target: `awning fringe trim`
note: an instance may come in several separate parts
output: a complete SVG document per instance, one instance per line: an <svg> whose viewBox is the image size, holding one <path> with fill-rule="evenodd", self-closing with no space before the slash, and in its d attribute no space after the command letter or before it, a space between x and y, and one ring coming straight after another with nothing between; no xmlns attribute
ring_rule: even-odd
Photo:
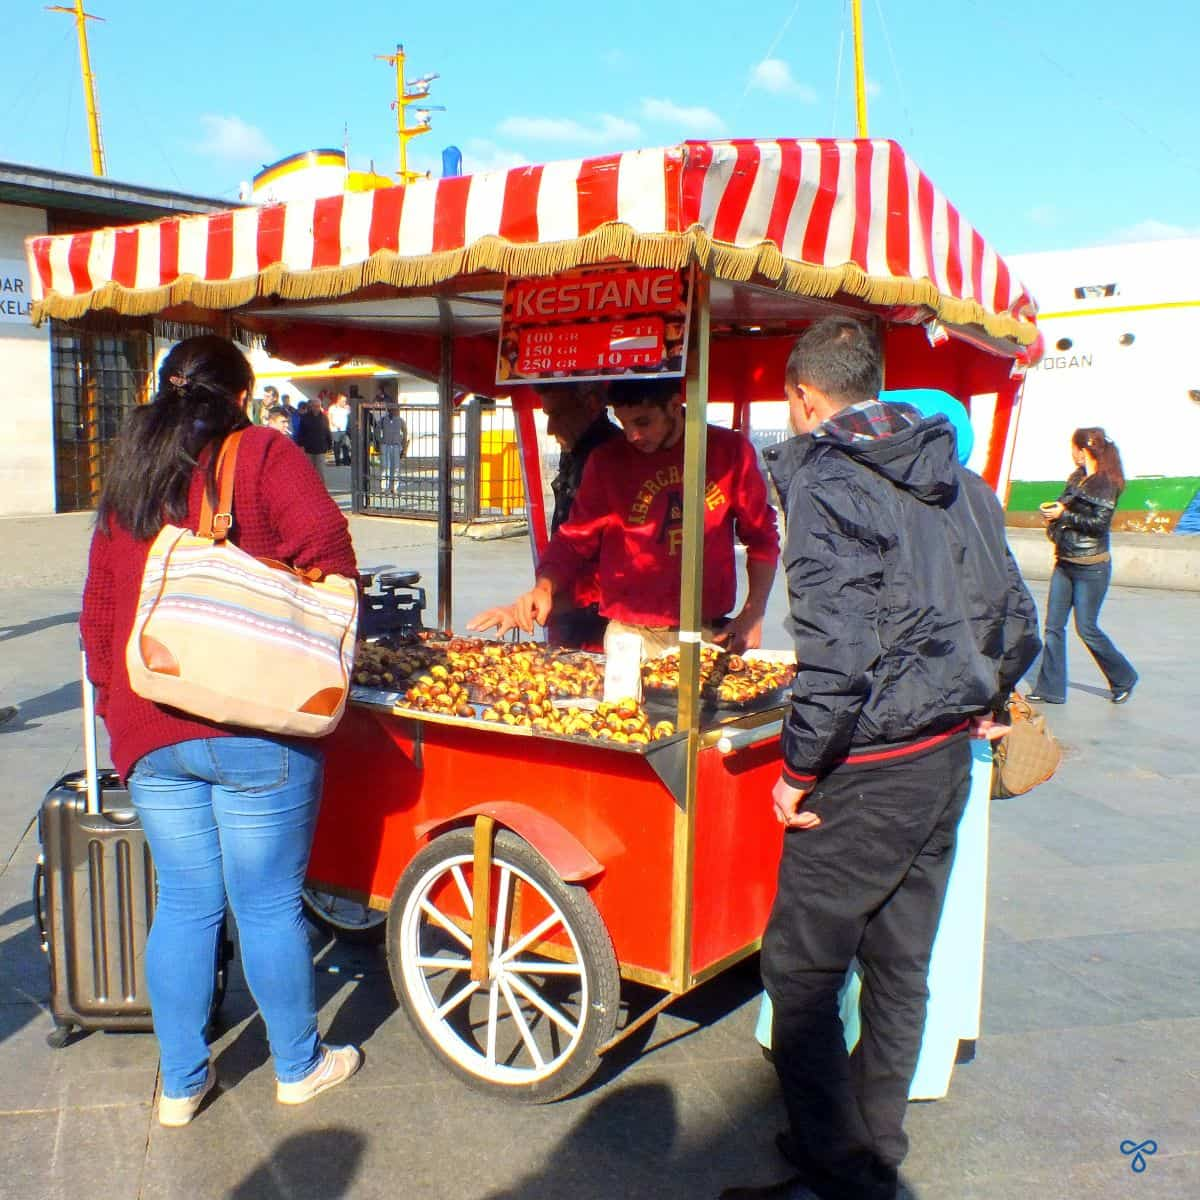
<svg viewBox="0 0 1200 1200"><path fill-rule="evenodd" d="M520 244L495 236L484 237L462 249L409 257L384 250L355 265L321 270L291 271L277 263L248 278L215 282L184 275L166 287L132 290L111 282L92 292L68 296L51 292L33 306L32 318L36 325L50 317L76 321L91 310L111 310L129 316L145 316L185 304L208 310L234 310L271 295L302 302L343 297L376 283L406 289L433 287L457 276L494 272L514 277L542 276L607 261L629 262L640 266L679 269L694 261L717 280L771 283L788 293L827 299L843 293L877 306L924 305L950 325L979 325L990 335L1029 345L1038 337L1034 323L990 312L976 301L946 296L931 281L869 276L853 263L829 268L785 258L773 242L744 247L713 241L700 225L676 234L640 234L624 223L608 223L579 238L552 243Z"/></svg>

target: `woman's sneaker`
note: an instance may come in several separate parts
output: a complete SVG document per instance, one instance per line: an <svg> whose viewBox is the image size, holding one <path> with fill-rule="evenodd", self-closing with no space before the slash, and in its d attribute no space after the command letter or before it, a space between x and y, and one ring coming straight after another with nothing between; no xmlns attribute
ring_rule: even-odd
<svg viewBox="0 0 1200 1200"><path fill-rule="evenodd" d="M158 1118L160 1125L167 1127L181 1127L189 1124L216 1083L215 1069L209 1064L204 1084L197 1092L187 1097L177 1098L160 1097L158 1109Z"/></svg>
<svg viewBox="0 0 1200 1200"><path fill-rule="evenodd" d="M321 1093L344 1082L358 1070L362 1062L361 1052L354 1046L334 1047L322 1044L322 1060L317 1067L301 1080L289 1083L277 1082L277 1102L287 1105L299 1105L309 1101Z"/></svg>

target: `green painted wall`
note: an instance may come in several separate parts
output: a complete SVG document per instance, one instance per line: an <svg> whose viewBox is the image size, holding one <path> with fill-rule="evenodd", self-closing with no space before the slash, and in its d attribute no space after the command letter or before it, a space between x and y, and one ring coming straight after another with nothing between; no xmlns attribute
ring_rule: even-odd
<svg viewBox="0 0 1200 1200"><path fill-rule="evenodd" d="M1154 511L1179 513L1186 508L1200 489L1200 477L1143 477L1129 480L1118 504L1118 512L1132 511L1140 513ZM1015 481L1011 483L1007 508L1009 512L1033 512L1041 502L1055 499L1061 492L1063 481Z"/></svg>

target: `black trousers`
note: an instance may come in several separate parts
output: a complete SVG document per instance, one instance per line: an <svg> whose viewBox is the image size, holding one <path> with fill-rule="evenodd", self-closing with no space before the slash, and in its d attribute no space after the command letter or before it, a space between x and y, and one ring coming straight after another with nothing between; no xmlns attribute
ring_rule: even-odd
<svg viewBox="0 0 1200 1200"><path fill-rule="evenodd" d="M796 1148L812 1168L809 1186L831 1200L870 1200L895 1194L895 1170L908 1150L902 1122L924 1028L929 960L952 865L956 831L970 789L970 744L963 736L920 756L867 767L838 768L818 784L804 805L823 819L819 828L786 832L775 900L760 955L764 982L774 1007L773 1050ZM856 955L862 966L861 1039L853 1055L848 1057L836 999L849 963Z"/></svg>

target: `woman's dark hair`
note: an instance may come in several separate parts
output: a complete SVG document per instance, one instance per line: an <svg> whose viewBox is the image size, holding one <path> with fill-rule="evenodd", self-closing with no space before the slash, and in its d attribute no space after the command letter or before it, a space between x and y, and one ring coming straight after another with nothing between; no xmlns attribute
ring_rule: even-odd
<svg viewBox="0 0 1200 1200"><path fill-rule="evenodd" d="M233 342L215 335L202 335L181 341L170 350L160 367L157 392L152 402L136 408L127 416L116 443L114 458L106 476L97 514L98 525L107 531L114 519L138 539L152 538L165 522L179 522L187 518L189 485L204 447L220 441L229 433L248 424L242 393L253 393L254 374L245 356ZM215 502L215 453L209 463L207 487Z"/></svg>
<svg viewBox="0 0 1200 1200"><path fill-rule="evenodd" d="M1097 427L1077 428L1072 436L1072 443L1078 449L1087 451L1097 462L1097 475L1111 486L1119 497L1125 486L1125 478L1119 453L1116 445L1107 436L1103 428Z"/></svg>

